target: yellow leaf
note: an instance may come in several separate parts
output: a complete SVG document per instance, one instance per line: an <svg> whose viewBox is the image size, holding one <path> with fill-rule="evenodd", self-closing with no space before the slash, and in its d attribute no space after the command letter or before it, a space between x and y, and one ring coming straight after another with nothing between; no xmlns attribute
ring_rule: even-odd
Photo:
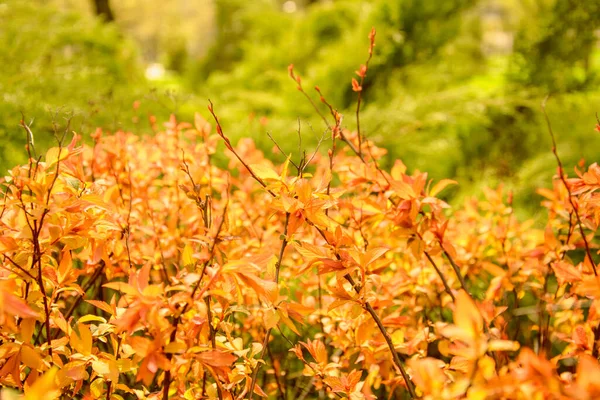
<svg viewBox="0 0 600 400"><path fill-rule="evenodd" d="M279 175L272 169L264 165L260 164L251 164L250 167L253 173L261 179L264 180L279 180L281 179Z"/></svg>
<svg viewBox="0 0 600 400"><path fill-rule="evenodd" d="M119 291L125 294L134 295L139 295L139 291L129 284L124 282L110 282L103 285L103 286L114 290Z"/></svg>
<svg viewBox="0 0 600 400"><path fill-rule="evenodd" d="M266 309L263 315L263 320L265 329L270 329L275 327L279 321L280 317L276 310L272 308Z"/></svg>
<svg viewBox="0 0 600 400"><path fill-rule="evenodd" d="M105 323L107 322L105 318L99 316L91 315L88 314L88 315L83 316L77 320L80 323L93 322L91 321Z"/></svg>
<svg viewBox="0 0 600 400"><path fill-rule="evenodd" d="M56 381L56 377L58 370L55 366L49 370L41 377L36 380L33 385L25 389L25 393L24 400L56 399L61 395Z"/></svg>
<svg viewBox="0 0 600 400"><path fill-rule="evenodd" d="M281 178L281 180L285 180L287 178L289 165L290 163L291 153L286 159L282 167Z"/></svg>
<svg viewBox="0 0 600 400"><path fill-rule="evenodd" d="M429 193L430 196L434 197L449 185L457 184L458 183L454 180L448 179L442 179L433 186Z"/></svg>
<svg viewBox="0 0 600 400"><path fill-rule="evenodd" d="M491 351L516 351L519 349L520 345L519 343L515 341L505 340L491 340L488 344L488 350Z"/></svg>
<svg viewBox="0 0 600 400"><path fill-rule="evenodd" d="M282 309L277 309L280 318L284 324L288 327L295 333L299 336L301 336L301 334L298 330L293 322L289 317Z"/></svg>
<svg viewBox="0 0 600 400"><path fill-rule="evenodd" d="M70 337L71 341L71 346L78 352L83 355L91 355L92 345L92 335L89 326L82 324L78 324L79 335L73 330Z"/></svg>
<svg viewBox="0 0 600 400"><path fill-rule="evenodd" d="M193 257L193 250L190 244L188 243L187 243L184 248L183 252L182 253L182 257L183 267L187 267L191 266L195 264L195 261Z"/></svg>
<svg viewBox="0 0 600 400"><path fill-rule="evenodd" d="M43 364L43 360L41 356L37 352L34 348L27 344L23 344L21 347L21 361L30 368L34 370L38 370L42 368Z"/></svg>
<svg viewBox="0 0 600 400"><path fill-rule="evenodd" d="M30 343L32 338L33 332L37 321L35 319L31 318L27 318L22 320L20 327L21 340L25 343Z"/></svg>
<svg viewBox="0 0 600 400"><path fill-rule="evenodd" d="M488 399L488 391L482 388L470 388L467 394L467 399L470 400L483 400Z"/></svg>
<svg viewBox="0 0 600 400"><path fill-rule="evenodd" d="M95 397L92 398L101 398L101 397L105 390L104 389L104 379L100 378L98 378L93 381L90 386L90 390L91 394Z"/></svg>
<svg viewBox="0 0 600 400"><path fill-rule="evenodd" d="M46 154L45 161L47 165L47 167L49 167L55 164L60 160L62 161L63 160L67 158L68 154L68 149L66 148L53 147L48 150Z"/></svg>
<svg viewBox="0 0 600 400"><path fill-rule="evenodd" d="M114 315L114 311L112 307L108 304L104 302L95 300L84 300L87 302L104 311L111 315Z"/></svg>
<svg viewBox="0 0 600 400"><path fill-rule="evenodd" d="M181 342L177 342L173 341L175 342L171 342L164 347L164 352L167 353L174 353L181 354L185 352L187 348L186 344Z"/></svg>
<svg viewBox="0 0 600 400"><path fill-rule="evenodd" d="M97 360L92 362L92 367L95 372L102 376L105 380L113 382L118 382L119 369L116 360Z"/></svg>

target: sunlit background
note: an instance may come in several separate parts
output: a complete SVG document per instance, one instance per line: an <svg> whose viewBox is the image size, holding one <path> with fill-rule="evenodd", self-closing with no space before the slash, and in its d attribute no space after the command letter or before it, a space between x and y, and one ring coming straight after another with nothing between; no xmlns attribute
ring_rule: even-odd
<svg viewBox="0 0 600 400"><path fill-rule="evenodd" d="M70 128L87 138L98 126L111 131L121 129L151 135L149 115L163 121L171 114L191 122L196 111L208 119L207 99L211 98L227 132L232 138L251 137L271 158L280 159L266 133L270 133L286 151L297 152L296 131L300 123L304 146L310 150L327 129L288 75L287 65L293 63L306 89L320 105L312 87L318 85L329 102L345 114L344 126L355 129L356 93L352 91L351 80L368 55L368 34L373 26L377 31L375 52L364 87L361 127L364 134L388 150L387 164L400 157L410 169L426 170L433 179L456 178L461 183L451 196L455 201L480 192L483 186L503 184L515 190L515 202L526 210L539 202L533 188L548 185L556 169L540 103L550 93L547 110L559 142L559 151L570 172L583 156L588 164L598 160L600 153L600 133L594 130L600 105L599 77L600 67L600 2L567 0L384 0L362 1L320 0L0 0L0 165L3 170L25 161L25 132L18 126L23 114L34 131L38 153L51 144L54 130L61 131L70 117Z"/></svg>

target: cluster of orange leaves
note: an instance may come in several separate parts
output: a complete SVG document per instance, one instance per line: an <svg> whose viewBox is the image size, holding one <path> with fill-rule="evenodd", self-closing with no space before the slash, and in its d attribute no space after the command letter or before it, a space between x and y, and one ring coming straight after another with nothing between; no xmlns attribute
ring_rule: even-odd
<svg viewBox="0 0 600 400"><path fill-rule="evenodd" d="M406 367L416 395L428 398L594 398L600 393L598 355L600 285L589 258L576 255L585 246L570 201L574 202L590 247L600 220L600 168L596 163L568 182L570 193L558 178L551 189L541 189L550 218L545 231L518 222L501 189L486 191L484 201L471 200L450 215L447 204L435 196L452 181L429 182L425 173L407 174L406 167L398 160L388 173L376 164L385 151L365 140L362 159L347 149L332 155L333 170L326 156L316 153L307 167L293 170L291 158L277 168L248 139L231 148L247 163L244 167L231 152L228 168L220 169L211 162L219 137L200 116L194 125L169 121L163 130L143 139L130 133L94 134L94 146L79 145L77 135L67 147L50 149L42 160L13 168L5 179L0 214L2 269L0 273L0 384L23 389L27 399L49 392L100 398L124 398L133 393L139 398L160 398L166 370L170 375L170 397L239 399L249 396L253 373L263 362L271 365L253 389L258 396L275 395L294 380L290 355L301 361L314 389L354 399L373 398L383 390L391 397L407 389L384 337L388 335ZM280 352L266 361L264 338L273 329L272 341L285 336L291 355ZM467 284L464 291L452 262ZM536 298L530 307L518 304ZM368 307L378 316L383 332Z"/></svg>
<svg viewBox="0 0 600 400"><path fill-rule="evenodd" d="M552 189L540 189L549 218L544 230L514 217L511 196L501 189L485 191L483 200L470 200L455 211L437 195L454 181L431 182L426 173L408 170L398 159L388 171L379 164L386 150L341 127L340 114L334 113L330 152L287 156L282 165L274 165L246 138L233 146L217 119L215 131L199 114L192 125L173 118L147 138L124 132L94 132L92 145L81 145L76 134L69 145L50 149L45 156L13 168L3 180L0 207L0 380L3 398L181 398L185 399L306 398L321 396L358 400L379 398L474 399L592 399L600 397L600 281L596 274L597 242L594 238L600 222L600 167L596 164L570 178L556 176ZM220 169L215 161L218 143L224 141L229 164Z"/></svg>

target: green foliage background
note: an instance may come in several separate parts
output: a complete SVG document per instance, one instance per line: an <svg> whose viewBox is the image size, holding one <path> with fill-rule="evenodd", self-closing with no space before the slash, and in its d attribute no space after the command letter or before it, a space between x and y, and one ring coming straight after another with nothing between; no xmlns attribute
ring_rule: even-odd
<svg viewBox="0 0 600 400"><path fill-rule="evenodd" d="M151 32L160 38L159 60L144 60L144 43L128 33L131 27L119 23L119 8L113 1L117 22L105 25L82 6L60 6L55 2L0 0L0 93L0 152L2 169L24 161L24 131L18 127L22 112L32 124L39 150L51 143L55 123L61 130L68 115L73 114L71 128L87 136L98 127L148 132L148 114L156 115L159 121L174 112L178 118L190 120L196 110L208 118L205 107L210 97L228 135L235 139L250 136L270 155L273 145L265 133L269 132L286 151L297 152L296 131L300 123L304 145L310 149L325 132L324 124L288 76L287 66L293 62L306 90L319 102L311 88L318 84L328 101L345 114L344 125L352 130L355 126L356 93L351 90L350 79L367 57L368 33L373 26L377 29L377 44L364 87L363 133L388 149L388 164L400 157L410 169L427 170L433 179L455 178L461 183L452 195L456 202L480 190L482 186L502 183L515 190L515 200L527 214L539 201L534 188L548 185L556 168L540 104L549 93L548 112L559 141L559 152L570 172L582 156L588 163L599 160L600 134L594 130L600 97L598 90L600 3L571 0L510 1L474 0L423 1L419 0L328 1L298 2L296 12L286 14L283 0L218 0L213 3L215 30L209 51L200 57L189 50L188 44L202 38L162 27ZM485 37L498 26L514 38L512 51L487 51ZM161 80L148 82L142 72L147 61L161 61L171 70ZM131 106L138 99L139 109Z"/></svg>

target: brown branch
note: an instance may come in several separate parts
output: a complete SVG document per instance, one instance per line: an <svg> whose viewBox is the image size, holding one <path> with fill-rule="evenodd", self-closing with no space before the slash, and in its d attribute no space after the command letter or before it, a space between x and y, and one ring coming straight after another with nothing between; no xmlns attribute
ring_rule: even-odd
<svg viewBox="0 0 600 400"><path fill-rule="evenodd" d="M361 66L361 70L358 73L361 79L357 97L356 118L357 129L358 143L358 150L361 155L362 153L362 139L360 125L360 108L361 104L363 87L365 78L368 70L368 66L373 54L373 49L375 45L375 35L376 33L374 28L372 28L369 37L370 40L369 55L364 66L364 70Z"/></svg>
<svg viewBox="0 0 600 400"><path fill-rule="evenodd" d="M286 213L286 217L284 225L283 239L281 245L277 262L276 264L275 281L278 288L279 280L280 270L284 252L288 244L288 240L287 235L290 217L290 213ZM250 388L250 400L252 400L254 395L254 390L258 373L260 369L261 364L259 362L253 372L252 377ZM273 328L269 328L266 332L262 350L259 359L263 359L269 345L269 340L272 329Z"/></svg>
<svg viewBox="0 0 600 400"><path fill-rule="evenodd" d="M201 273L190 295L190 300L185 303L178 315L174 319L172 325L172 330L170 336L170 342L175 342L177 331L183 315L188 311L189 307L193 304L196 293L199 288L205 273L207 267L213 260L217 244L219 240L219 235L225 222L229 203L229 197L227 197L221 220L218 226L209 249L209 258L203 263ZM170 370L166 370L163 382L163 400L167 400L169 395L169 389L171 381L171 374ZM214 349L216 346L215 337L210 316L210 308L208 308L208 315L211 334L211 341ZM218 395L220 400L222 398L222 394L220 386L217 381ZM205 219L205 226L208 228L211 222ZM167 357L170 362L172 358L172 353L168 353ZM209 208L211 203L206 202L204 206ZM229 195L229 187L228 185L226 192Z"/></svg>
<svg viewBox="0 0 600 400"><path fill-rule="evenodd" d="M4 254L5 259L6 259L23 273L31 279L35 281L36 279L30 272L26 270L9 257L8 255Z"/></svg>
<svg viewBox="0 0 600 400"><path fill-rule="evenodd" d="M596 265L592 257L589 243L583 229L583 225L578 211L578 207L573 200L573 196L569 186L564 175L563 165L558 154L557 149L556 141L546 109L546 103L548 99L548 95L542 102L542 109L547 125L548 131L552 141L552 151L558 164L559 176L568 194L568 199L570 204L574 211L581 235L584 243L586 254L591 264L595 276L598 276Z"/></svg>
<svg viewBox="0 0 600 400"><path fill-rule="evenodd" d="M363 304L363 308L370 314L384 338L392 355L393 362L403 377L411 398L418 398L415 391L414 386L397 352L396 351L392 340L379 317L369 302L365 301ZM344 277L352 286L356 293L360 293L363 287L355 282L353 278L347 273ZM328 240L324 232L310 221L306 220L309 225L313 226L317 231L329 245L335 248ZM342 260L341 256L334 249L334 254L338 262Z"/></svg>
<svg viewBox="0 0 600 400"><path fill-rule="evenodd" d="M208 109L214 119L216 123L216 129L218 134L224 141L226 146L236 157L242 164L255 180L270 194L274 197L276 197L274 193L270 190L262 179L256 175L250 167L239 155L234 149L228 137L225 136L218 118L214 112L213 104L209 99L209 104Z"/></svg>
<svg viewBox="0 0 600 400"><path fill-rule="evenodd" d="M427 251L424 251L424 253L442 281L446 291L449 294L453 301L455 301L455 297L448 283L443 274L431 256Z"/></svg>

